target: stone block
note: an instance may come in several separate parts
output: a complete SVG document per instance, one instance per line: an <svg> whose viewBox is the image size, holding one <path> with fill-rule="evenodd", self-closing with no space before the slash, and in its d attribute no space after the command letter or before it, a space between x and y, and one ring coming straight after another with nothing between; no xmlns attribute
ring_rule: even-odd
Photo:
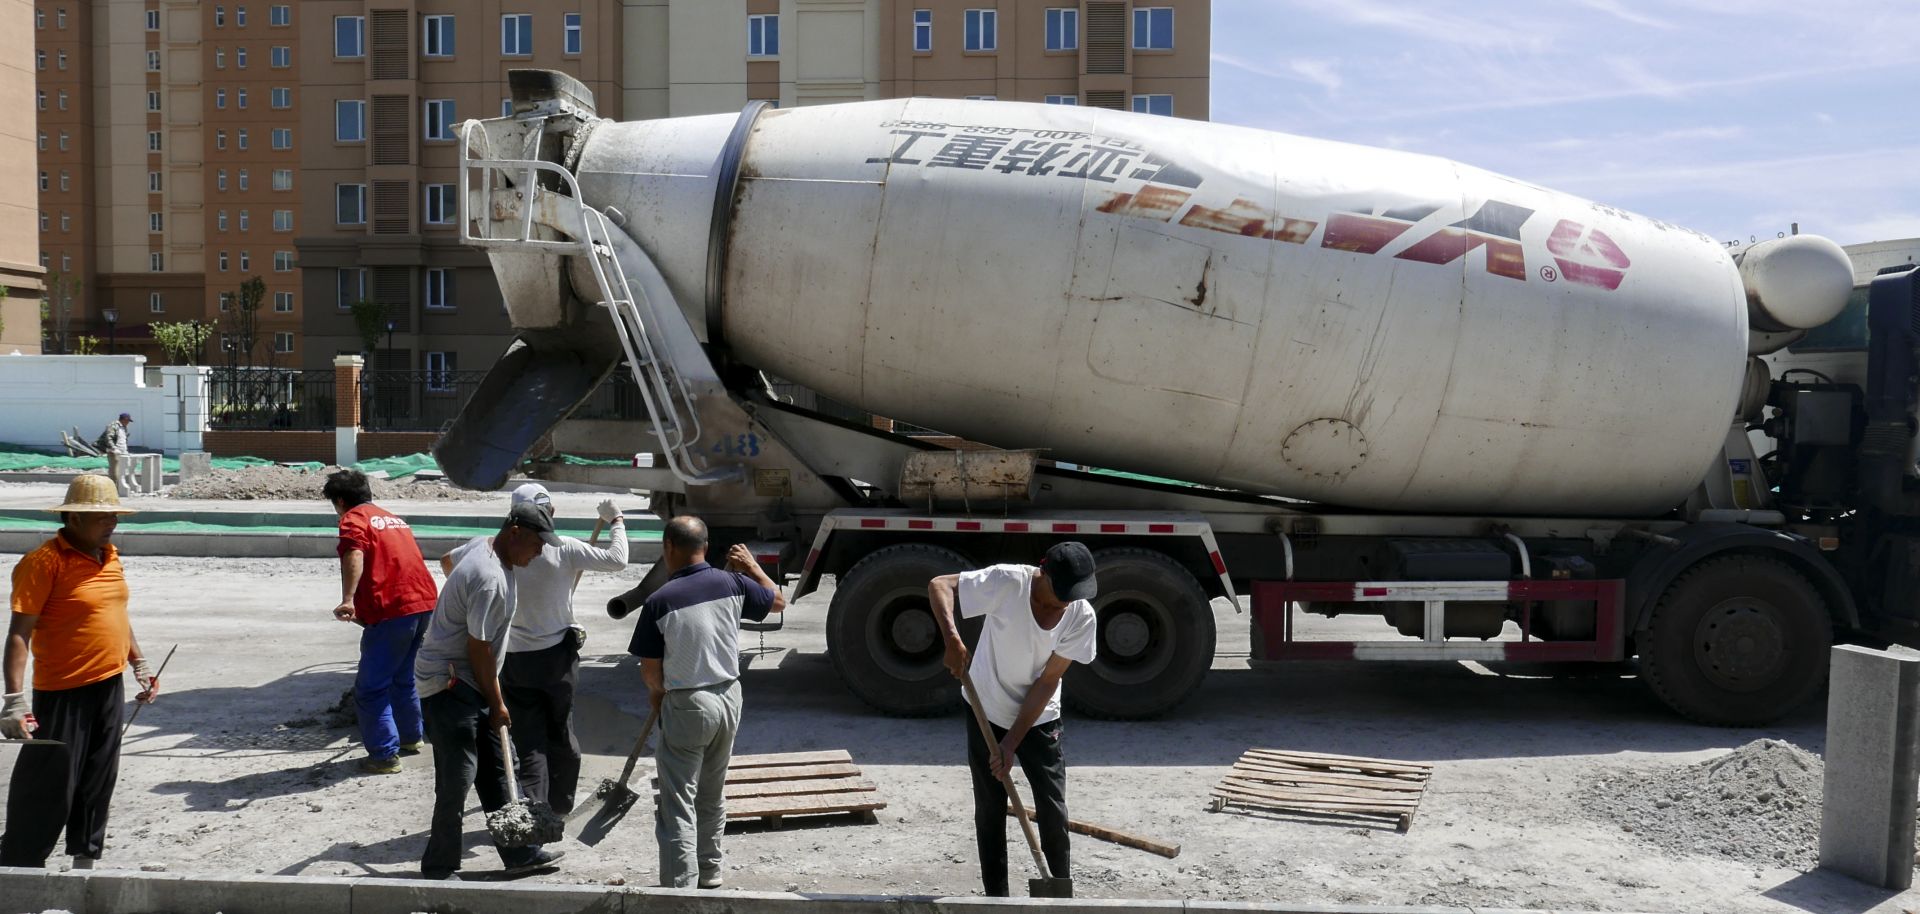
<svg viewBox="0 0 1920 914"><path fill-rule="evenodd" d="M176 914L350 914L353 880L315 877L209 876L105 870L95 870L89 875L86 914L149 914L154 911Z"/></svg>
<svg viewBox="0 0 1920 914"><path fill-rule="evenodd" d="M597 887L533 884L505 885L477 882L398 879L360 879L353 884L351 914L529 914L625 914L624 897L621 890Z"/></svg>
<svg viewBox="0 0 1920 914"><path fill-rule="evenodd" d="M44 869L0 868L0 914L39 914L44 911L65 911L78 914L86 910L86 873L59 873Z"/></svg>
<svg viewBox="0 0 1920 914"><path fill-rule="evenodd" d="M1916 784L1920 782L1920 693L1920 654L1872 650L1853 645L1832 648L1825 762L1824 800L1819 853L1820 866L1880 887L1902 891L1912 886L1915 849Z"/></svg>
<svg viewBox="0 0 1920 914"><path fill-rule="evenodd" d="M212 456L209 452L201 451L183 452L179 457L179 481L184 482L202 476L210 475L212 471Z"/></svg>

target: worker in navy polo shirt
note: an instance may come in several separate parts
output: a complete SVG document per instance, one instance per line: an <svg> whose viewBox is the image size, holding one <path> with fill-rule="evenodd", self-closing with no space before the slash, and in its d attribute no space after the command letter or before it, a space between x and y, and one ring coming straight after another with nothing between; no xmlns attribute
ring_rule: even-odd
<svg viewBox="0 0 1920 914"><path fill-rule="evenodd" d="M690 887L708 889L721 887L721 839L725 822L724 786L741 712L737 632L742 619L757 621L784 609L784 597L742 544L729 549L725 570L707 564L708 532L703 520L682 515L667 522L663 531L662 559L670 579L645 601L629 650L640 659L653 709L661 715L658 753L659 803L656 828L662 887Z"/></svg>

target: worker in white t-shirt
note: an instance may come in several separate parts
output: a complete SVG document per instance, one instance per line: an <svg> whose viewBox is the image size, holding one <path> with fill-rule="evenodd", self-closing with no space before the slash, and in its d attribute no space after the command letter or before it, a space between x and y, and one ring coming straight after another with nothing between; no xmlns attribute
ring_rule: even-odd
<svg viewBox="0 0 1920 914"><path fill-rule="evenodd" d="M998 743L989 748L971 715L967 719L968 757L973 783L977 842L986 894L1003 897L1009 895L1005 823L1008 800L1002 778L1017 758L1031 785L1033 813L1051 876L1069 878L1070 862L1060 704L1062 678L1071 662L1089 663L1095 658L1097 623L1090 601L1096 593L1093 556L1083 543L1065 542L1050 547L1040 567L1009 563L932 579L928 597L945 639L945 665L956 678L968 672ZM984 617L982 634L971 657L959 633L955 615L956 600L962 617Z"/></svg>

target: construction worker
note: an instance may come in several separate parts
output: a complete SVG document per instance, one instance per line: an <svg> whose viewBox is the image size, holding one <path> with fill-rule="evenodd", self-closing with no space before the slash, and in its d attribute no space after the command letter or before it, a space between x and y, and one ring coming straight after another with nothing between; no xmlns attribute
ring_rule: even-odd
<svg viewBox="0 0 1920 914"><path fill-rule="evenodd" d="M361 625L360 658L354 686L354 696L362 742L368 753L358 767L367 774L396 774L402 770L400 755L418 753L423 734L422 716L412 669L437 595L434 582L407 522L372 503L371 483L361 471L344 468L329 475L321 491L339 516L337 549L341 568L341 598L332 613L336 619Z"/></svg>
<svg viewBox="0 0 1920 914"><path fill-rule="evenodd" d="M109 423L97 441L109 461L109 474L116 488L118 496L123 498L138 490L138 484L133 480L130 457L129 430L133 420L129 413L121 412L115 421Z"/></svg>
<svg viewBox="0 0 1920 914"><path fill-rule="evenodd" d="M0 866L43 868L63 829L74 869L90 869L103 853L110 802L116 785L124 700L122 672L130 666L141 690L136 699L149 704L158 696L158 681L132 631L128 611L129 589L118 554L110 541L121 515L134 512L121 506L111 479L93 474L77 477L69 486L64 503L48 510L61 514L62 526L53 538L21 559L12 572L11 618L4 651L4 705L0 707L0 737L57 741L23 747L14 768L7 800L6 832L0 838ZM33 661L31 711L25 689L29 651Z"/></svg>
<svg viewBox="0 0 1920 914"><path fill-rule="evenodd" d="M707 565L708 530L697 517L681 516L668 521L663 531L662 559L670 578L644 602L629 651L641 658L642 673L660 729L657 759L659 798L656 828L662 887L691 887L713 889L722 887L725 778L741 714L737 637L741 619L759 621L784 609L785 597L742 544L730 548L725 571Z"/></svg>
<svg viewBox="0 0 1920 914"><path fill-rule="evenodd" d="M513 572L517 605L505 665L501 675L502 687L513 722L516 775L522 794L531 801L545 802L563 816L574 808L582 754L573 727L573 708L579 657L585 634L573 615L572 593L579 576L587 570L613 572L625 568L629 552L623 516L610 499L598 504L599 521L609 528L610 542L604 549L571 537L560 536L560 547L544 549L529 565ZM554 516L550 494L539 483L526 483L513 490L512 504L531 504ZM478 537L441 558L442 571L450 574L455 565L473 553L487 549L486 537Z"/></svg>
<svg viewBox="0 0 1920 914"><path fill-rule="evenodd" d="M977 843L985 892L1001 898L1009 895L1005 824L1008 799L1004 782L1016 758L1025 772L1033 795L1032 810L1051 876L1067 879L1070 867L1060 700L1062 678L1072 662L1089 663L1095 658L1097 622L1090 600L1097 594L1092 554L1082 543L1064 542L1049 548L1040 567L1009 563L932 579L928 588L930 603L945 640L945 666L958 679L969 673L998 744L989 747L971 713L966 722L969 766L972 774ZM977 649L970 657L954 619L956 603L962 616L985 618Z"/></svg>
<svg viewBox="0 0 1920 914"><path fill-rule="evenodd" d="M547 514L531 504L515 504L500 532L489 541L487 549L460 562L446 581L413 668L429 738L434 748L435 797L431 831L422 859L422 875L428 879L456 879L462 853L462 821L469 787L479 794L483 810L490 813L508 804L503 738L512 721L499 680L516 611L515 585L509 569L525 568L545 548L560 545ZM549 866L564 854L535 846L497 849L508 873L523 873Z"/></svg>

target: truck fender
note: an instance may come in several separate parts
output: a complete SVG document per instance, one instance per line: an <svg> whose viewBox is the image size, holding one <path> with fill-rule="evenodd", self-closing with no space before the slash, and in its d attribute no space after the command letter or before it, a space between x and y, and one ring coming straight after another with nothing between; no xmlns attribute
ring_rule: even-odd
<svg viewBox="0 0 1920 914"><path fill-rule="evenodd" d="M1717 555L1736 552L1768 555L1785 561L1801 572L1826 600L1836 626L1852 630L1859 626L1858 609L1842 576L1809 540L1795 534L1734 523L1704 523L1691 525L1666 534L1679 544L1658 546L1641 557L1627 575L1626 606L1630 632L1645 631L1655 603L1676 577L1697 563Z"/></svg>

